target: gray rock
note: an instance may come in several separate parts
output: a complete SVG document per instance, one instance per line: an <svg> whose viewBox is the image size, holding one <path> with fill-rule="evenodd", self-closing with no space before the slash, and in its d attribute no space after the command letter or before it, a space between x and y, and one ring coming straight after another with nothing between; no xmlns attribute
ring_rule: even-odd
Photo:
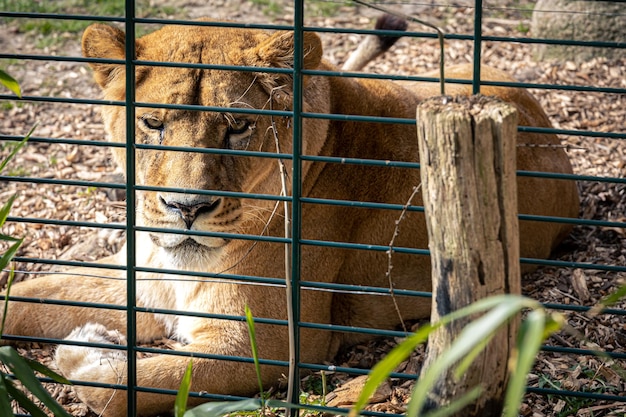
<svg viewBox="0 0 626 417"><path fill-rule="evenodd" d="M533 37L549 39L589 41L618 42L626 43L626 10L623 3L606 1L538 0L533 12L531 29ZM626 57L626 49L618 48L581 46L535 44L535 56L537 60L556 59L562 59L576 61L583 61L600 56L608 58Z"/></svg>

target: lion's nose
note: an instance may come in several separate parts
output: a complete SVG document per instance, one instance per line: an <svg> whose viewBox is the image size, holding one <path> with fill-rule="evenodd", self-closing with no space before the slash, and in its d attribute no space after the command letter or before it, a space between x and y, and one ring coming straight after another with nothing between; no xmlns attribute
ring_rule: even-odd
<svg viewBox="0 0 626 417"><path fill-rule="evenodd" d="M173 200L168 201L161 197L161 202L169 209L176 212L182 219L185 223L187 229L191 229L191 227L194 222L200 215L214 211L220 205L220 199L218 198L193 204L185 203Z"/></svg>

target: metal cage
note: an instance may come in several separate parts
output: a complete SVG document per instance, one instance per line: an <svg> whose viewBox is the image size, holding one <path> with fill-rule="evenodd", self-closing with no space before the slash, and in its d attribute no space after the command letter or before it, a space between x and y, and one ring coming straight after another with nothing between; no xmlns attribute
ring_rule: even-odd
<svg viewBox="0 0 626 417"><path fill-rule="evenodd" d="M132 56L138 30L163 24L202 25L252 28L260 30L293 30L295 35L294 69L272 71L293 73L294 87L293 111L252 109L245 112L290 117L293 124L293 152L280 154L259 152L212 149L193 150L134 143L135 125L128 122L126 134L126 181L113 182L93 176L71 174L69 178L42 169L37 173L2 173L0 191L3 200L20 183L33 188L53 187L57 193L98 192L93 190L124 191L126 199L122 221L106 223L91 215L86 219L79 215L58 219L52 210L50 217L23 214L9 216L7 225L23 225L3 232L35 229L79 230L127 232L127 265L97 264L87 261L35 256L36 251L22 252L15 258L17 269L32 269L33 265L61 267L86 265L126 271L128 305L86 304L101 309L125 310L127 314L128 344L124 349L128 354L128 386L115 386L129 391L128 416L135 416L134 392L155 390L137 386L134 378L138 353L176 354L176 351L137 345L135 338L136 316L138 312L184 315L190 312L139 308L135 304L135 273L152 271L135 263L136 246L133 237L136 233L169 230L139 227L135 223L135 192L163 190L135 183L135 151L140 149L226 153L238 157L281 158L293 162L291 196L252 195L206 190L193 190L198 193L265 199L290 204L292 220L288 237L265 237L218 233L213 235L236 239L260 240L289 245L291 268L290 284L294 303L293 315L295 323L292 340L298 345L300 329L305 328L352 332L367 332L389 338L406 336L404 331L340 327L321 323L305 323L300 320L298 303L303 291L348 291L389 296L392 290L384 288L330 284L301 280L299 273L300 254L303 247L325 246L358 250L387 252L391 247L342 242L329 242L303 238L300 219L302 206L314 204L336 204L373 209L421 211L422 207L382 202L328 201L301 195L301 168L302 162L313 161L341 164L360 164L418 169L419 163L395 161L351 160L340 157L324 157L303 154L301 147L303 119L357 120L366 122L414 124L415 120L399 118L356 118L348 115L307 113L302 107L302 83L305 75L372 78L399 80L425 80L416 74L359 72L355 73L302 70L302 39L305 32L314 31L330 38L334 36L350 37L352 43L358 35L373 34L377 32L351 23L336 27L306 24L307 2L296 1L285 24L271 24L252 22L235 23L222 21L198 23L182 16L174 19L139 16L134 0L126 0L124 16L103 16L78 13L46 13L23 10L5 2L0 17L4 22L0 30L8 30L10 24L38 21L107 22L123 26L126 34L127 56ZM626 63L625 42L546 39L530 37L521 30L512 35L485 34L485 21L501 12L512 8L506 3L477 1L473 4L447 4L433 6L468 9L467 18L473 20L473 33L445 33L446 42L471 43L475 75L480 74L480 65L493 48L515 44L563 44L616 50L622 57L604 62L606 72L612 66ZM3 118L17 118L14 126L0 133L0 144L3 150L29 129L30 116L23 121L15 116L42 103L61 104L91 111L98 106L125 106L127 120L134 120L136 106L178 108L182 106L136 102L134 93L136 65L159 66L165 63L128 60L122 62L126 67L126 101L118 102L52 93L40 93L37 88L29 88L21 99L1 90L0 103L7 103L14 111L4 110ZM593 271L613 288L626 273L624 261L626 221L623 214L601 219L584 216L577 220L520 215L521 220L571 222L579 228L601 229L611 233L609 245L617 254L613 263L579 261L563 256L547 260L524 259L520 262L537 264L554 274ZM626 396L617 390L625 385L623 381L610 388L595 390L551 384L539 376L530 382L528 394L542 397L569 400L585 400L587 405L612 403L615 410L626 410ZM595 94L622 102L626 96L626 85L598 85L578 81L553 83L526 81L503 83L482 82L476 77L471 81L474 92L479 92L481 85L502 85L527 88L545 95L567 93L580 95ZM51 120L41 120L23 153L41 154L45 147L58 146L67 148L87 146L97 149L124 146L99 139L86 142L79 132L68 131L62 135L39 134ZM18 64L28 67L93 62L97 60L46 52L26 54L12 47L0 51L0 67L9 71ZM623 125L606 132L599 123L597 129L560 127L552 129L520 127L521 131L554 133L586 141L603 140L623 144L626 134ZM603 184L603 189L621 190L622 205L626 194L626 179L621 175L599 175L580 172L574 175L560 175L532 172L518 172L520 176L555 177L587 184ZM273 277L257 277L177 271L178 275L188 275L208 279L223 278L258 285L287 285L284 279ZM543 347L544 354L574 357L594 355L595 349L552 340ZM297 370L292 377L299 381L301 371L331 371L357 375L366 374L368 370L321 363L303 363L296 354ZM590 303L578 302L572 294L565 303L546 302L546 308L584 315L591 309ZM621 342L598 347L623 371L626 358L624 331ZM436 34L415 24L404 35L409 43L435 42ZM623 331L625 311L622 303L601 313L600 320L621 322ZM16 298L19 302L85 306L80 302ZM67 343L66 341L3 335L5 339L13 341ZM412 2L383 2L378 4L393 9L410 10ZM394 251L423 256L429 254L427 249L393 248ZM205 65L200 68L258 72L258 69ZM626 121L623 104L620 111L605 117L620 122ZM287 326L287 321L256 317L257 322ZM243 311L241 316L230 317L196 313L197 316L244 321ZM397 372L391 377L401 379L416 379L415 373ZM232 399L236 397L201 393L194 393L208 399ZM28 201L17 199L19 213L28 213ZM622 160L622 175L626 155L616 153L612 155L617 166ZM263 363L288 367L287 361L262 360ZM310 409L333 412L337 409L311 404ZM424 297L429 294L399 290L402 295ZM195 111L219 111L224 109L193 106ZM326 2L332 6L355 7L352 3ZM368 415L390 415L379 411L366 411ZM76 383L97 385L98 381L76 381ZM250 362L252 358L224 358ZM37 160L49 158L45 155L31 157ZM570 117L585 117L582 111ZM624 67L614 69L624 75ZM77 76L88 78L89 74L85 72ZM587 187L584 192L593 192L593 187ZM571 294L571 288L560 291ZM78 35L71 42L78 43Z"/></svg>

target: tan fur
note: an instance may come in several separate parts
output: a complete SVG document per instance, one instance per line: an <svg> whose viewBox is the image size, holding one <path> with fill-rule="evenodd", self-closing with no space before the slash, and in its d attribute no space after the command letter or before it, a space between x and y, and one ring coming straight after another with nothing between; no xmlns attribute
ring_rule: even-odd
<svg viewBox="0 0 626 417"><path fill-rule="evenodd" d="M237 276L284 278L284 247L282 243L257 242L226 237L137 232L137 266L221 273L223 277L207 278L138 272L137 306L241 317L247 304L257 318L286 319L285 290L279 286L245 284ZM289 110L292 104L291 77L286 74L137 66L137 102L216 106L229 108ZM283 153L290 153L293 121L287 117L150 108L136 107L136 143L191 147L276 152L273 125ZM294 46L291 33L269 34L253 30L181 26L168 26L137 41L136 53L139 60L290 68ZM281 185L278 160L206 153L141 150L136 151L138 185L281 195ZM175 204L204 208L190 229L203 232L240 233L249 236L283 236L283 207L270 200L184 193L141 191L137 192L137 222L139 226L186 229ZM311 76L306 78L302 106L305 112L413 118L418 101L437 92L436 84L402 85L387 81ZM414 162L418 156L415 126L304 119L303 150L305 154ZM418 170L357 165L303 162L303 195L308 197L403 204L420 181ZM124 311L11 302L6 333L87 341L123 343L127 325ZM250 357L248 331L241 321L138 312L137 317L137 340L143 343L171 335L185 343L182 351ZM317 204L302 205L302 239L388 246L400 212ZM387 287L387 253L306 245L302 247L301 280ZM400 322L390 297L302 290L301 321L391 329ZM76 269L64 275L49 276L16 284L11 295L123 305L127 304L125 273L108 269ZM124 355L115 352L63 345L57 352L58 367L69 378L106 383L126 383ZM576 217L579 209L576 185L570 181L526 179L519 180L519 204L523 213ZM239 362L195 358L192 390L235 395L251 395L258 389L253 367ZM160 355L138 360L137 380L140 385L176 390L188 361L188 356ZM341 346L368 338L358 334L302 329L301 361L313 364L331 360ZM431 290L430 266L427 256L393 253L392 279L396 289ZM570 228L564 224L521 222L522 256L545 258ZM82 38L85 57L124 59L123 33L98 23L88 28ZM572 172L563 149L520 147L519 170ZM75 386L78 396L95 411L109 417L126 415L125 391ZM496 94L518 105L522 125L549 126L549 121L536 101L522 89L486 88L482 91ZM286 360L289 347L285 326L257 324L257 338L262 358ZM98 63L91 66L107 100L125 100L124 66ZM402 222L396 246L427 249L427 237L422 213L411 212ZM125 108L105 105L102 115L111 141L125 142ZM140 416L164 412L173 408L174 396L138 393ZM321 59L322 47L316 34L305 34L306 68L334 69ZM426 317L431 309L429 299L397 297L404 319ZM541 134L519 134L519 143L558 144L556 136ZM275 384L286 368L263 366L262 375L265 385ZM447 72L450 77L471 77L471 68L463 65ZM104 264L125 265L125 249L118 254L100 261ZM485 79L509 80L503 73L483 68ZM125 167L125 151L114 148L116 162ZM244 119L253 128L228 135L226 130L243 126ZM453 92L467 95L468 87L457 86ZM119 280L80 275L105 275ZM164 130L149 129L163 123ZM412 203L421 205L421 194Z"/></svg>

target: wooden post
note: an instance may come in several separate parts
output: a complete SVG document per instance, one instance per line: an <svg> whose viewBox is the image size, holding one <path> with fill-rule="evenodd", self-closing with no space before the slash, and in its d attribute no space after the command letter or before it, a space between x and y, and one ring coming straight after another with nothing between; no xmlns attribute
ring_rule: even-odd
<svg viewBox="0 0 626 417"><path fill-rule="evenodd" d="M520 294L520 278L516 183L516 161L517 111L513 106L496 99L483 96L467 97L435 97L420 103L417 109L417 125L423 194L431 254L433 289L432 322L449 313L488 296L506 293ZM426 404L428 410L441 408L480 383L484 393L477 401L454 415L459 416L500 416L503 408L503 395L506 385L509 353L514 343L518 323L512 323L509 327L501 330L464 376L457 380L452 371L440 376ZM425 368L450 345L467 322L458 321L435 332L429 338Z"/></svg>

